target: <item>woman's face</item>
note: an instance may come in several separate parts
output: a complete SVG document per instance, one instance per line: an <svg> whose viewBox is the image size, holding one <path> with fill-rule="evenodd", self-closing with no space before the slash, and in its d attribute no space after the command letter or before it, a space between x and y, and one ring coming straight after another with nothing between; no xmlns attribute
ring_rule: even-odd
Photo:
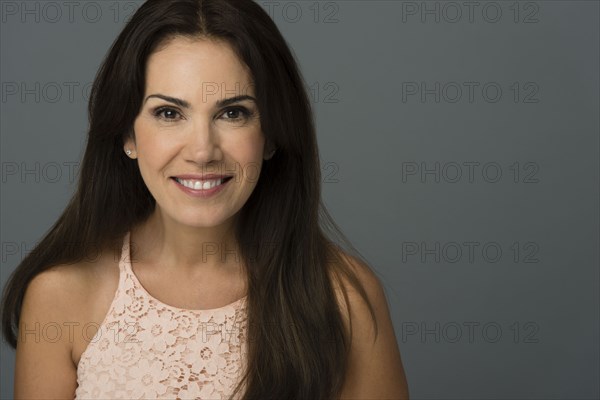
<svg viewBox="0 0 600 400"><path fill-rule="evenodd" d="M265 141L262 131L253 86L249 72L226 43L177 37L149 57L147 66L145 94L140 112L134 123L135 142L129 138L123 149L132 151L130 157L137 159L143 180L163 213L182 224L199 227L215 226L226 222L242 208L256 186L265 152ZM207 177L208 174L231 176L229 180L207 191L207 185L214 185L216 179ZM226 102L222 102L239 96L250 96ZM178 182L175 177L185 180Z"/></svg>

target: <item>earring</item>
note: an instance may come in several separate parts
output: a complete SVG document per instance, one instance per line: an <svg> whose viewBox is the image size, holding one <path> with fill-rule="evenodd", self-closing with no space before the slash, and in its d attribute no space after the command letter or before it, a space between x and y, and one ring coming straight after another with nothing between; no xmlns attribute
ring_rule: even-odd
<svg viewBox="0 0 600 400"><path fill-rule="evenodd" d="M126 150L126 154L128 155L131 155L132 151L131 153L131 150L127 149L129 150Z"/></svg>

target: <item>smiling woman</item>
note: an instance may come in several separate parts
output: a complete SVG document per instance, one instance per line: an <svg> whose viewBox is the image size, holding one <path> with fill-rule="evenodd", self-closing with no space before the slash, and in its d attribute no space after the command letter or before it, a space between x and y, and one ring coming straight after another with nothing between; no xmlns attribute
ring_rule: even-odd
<svg viewBox="0 0 600 400"><path fill-rule="evenodd" d="M260 6L250 0L148 0L136 11L113 45L94 82L89 108L90 128L76 192L60 219L13 272L2 296L2 333L16 350L15 398L86 398L269 399L408 399L408 389L385 295L378 279L332 220L321 200L319 156L311 108L297 64L277 27ZM27 340L27 333L41 324L72 328L58 339ZM92 338L85 328L91 324L98 328ZM100 249L99 256L89 262L88 255ZM344 240L347 250L334 241L334 236ZM82 243L78 248L63 246L75 242Z"/></svg>
<svg viewBox="0 0 600 400"><path fill-rule="evenodd" d="M219 231L233 232L234 218L255 189L263 161L270 158L273 150L266 150L265 136L261 130L260 118L249 73L226 42L177 36L167 41L147 61L145 100L133 127L135 134L126 139L124 147L132 152L129 157L137 159L142 178L160 207L161 216L173 218L178 226L197 227L219 227ZM196 234L193 241L200 243L215 241L214 229L205 230L204 238ZM176 265L182 266L193 262L194 255L190 253L187 260L173 260ZM228 90L240 85L248 90L244 95ZM218 84L219 91L207 90L207 83ZM232 237L225 239L232 248L236 240ZM190 252L178 248L178 257ZM248 173L256 169L256 175ZM226 94L236 96L226 98Z"/></svg>

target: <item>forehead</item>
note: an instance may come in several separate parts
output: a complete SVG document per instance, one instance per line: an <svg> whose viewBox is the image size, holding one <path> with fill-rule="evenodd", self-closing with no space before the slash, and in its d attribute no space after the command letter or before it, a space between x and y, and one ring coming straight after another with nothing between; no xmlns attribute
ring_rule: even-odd
<svg viewBox="0 0 600 400"><path fill-rule="evenodd" d="M146 94L157 92L189 99L193 101L200 95L199 91L210 93L217 91L234 95L243 94L253 95L251 75L248 69L239 59L229 44L223 41L182 37L175 37L166 42L155 52L151 54L147 62L146 75Z"/></svg>

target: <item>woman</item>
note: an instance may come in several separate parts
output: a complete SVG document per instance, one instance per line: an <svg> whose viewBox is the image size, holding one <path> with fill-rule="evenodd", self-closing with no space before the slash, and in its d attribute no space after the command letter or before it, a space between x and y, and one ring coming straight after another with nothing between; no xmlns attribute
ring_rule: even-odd
<svg viewBox="0 0 600 400"><path fill-rule="evenodd" d="M77 190L60 219L14 271L3 293L3 335L16 350L15 397L89 398L408 399L408 387L381 283L365 262L341 249L325 231L339 236L352 248L321 204L319 156L309 101L296 62L276 26L259 5L249 0L149 0L138 9L113 45L94 82L89 107L90 129Z"/></svg>

